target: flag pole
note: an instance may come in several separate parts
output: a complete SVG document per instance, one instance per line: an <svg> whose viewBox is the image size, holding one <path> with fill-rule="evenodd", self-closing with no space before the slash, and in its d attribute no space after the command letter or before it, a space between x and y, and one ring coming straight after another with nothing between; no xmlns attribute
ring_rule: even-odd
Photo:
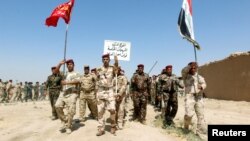
<svg viewBox="0 0 250 141"><path fill-rule="evenodd" d="M64 52L64 61L66 61L66 57L67 45L67 37L69 24L67 24L66 29L65 35L65 39ZM65 65L64 63L63 70L63 74L65 74Z"/></svg>

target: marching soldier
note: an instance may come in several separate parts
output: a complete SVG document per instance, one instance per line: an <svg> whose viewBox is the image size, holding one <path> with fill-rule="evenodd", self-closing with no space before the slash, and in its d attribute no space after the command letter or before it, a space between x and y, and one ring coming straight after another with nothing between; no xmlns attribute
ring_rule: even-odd
<svg viewBox="0 0 250 141"><path fill-rule="evenodd" d="M72 59L65 61L61 61L57 67L56 68L57 73L62 65L66 63L67 65L68 72L66 73L65 77L61 82L62 87L63 85L63 90L60 94L58 99L57 100L55 105L57 113L59 118L62 122L63 123L63 127L59 130L62 132L66 130L66 133L69 134L72 132L72 124L73 118L76 112L76 102L78 97L79 89L78 91L78 86L80 83L80 74L75 71L74 70L74 61ZM66 107L67 111L67 115L64 114L64 107Z"/></svg>
<svg viewBox="0 0 250 141"><path fill-rule="evenodd" d="M158 90L160 94L161 95L162 95L164 103L164 107L162 111L162 114L165 120L165 124L168 125L170 125L174 123L173 120L176 115L178 108L178 97L177 93L178 87L182 87L183 88L184 86L179 80L177 76L174 74L172 74L172 65L169 65L165 67L165 71L166 70L159 78L158 83Z"/></svg>
<svg viewBox="0 0 250 141"><path fill-rule="evenodd" d="M124 71L119 68L118 71L117 78L114 79L114 84L113 84L115 88L114 91L116 99L116 122L119 129L123 129L123 124L125 109L125 100L127 85L128 80L127 79L125 75L124 76Z"/></svg>
<svg viewBox="0 0 250 141"><path fill-rule="evenodd" d="M52 110L52 115L51 119L54 120L58 119L58 116L55 108L55 104L59 96L61 88L62 88L61 83L61 82L63 78L63 76L59 73L61 72L57 71L55 66L53 67L51 67L52 74L48 76L46 83L46 91L48 88L49 94L49 98Z"/></svg>
<svg viewBox="0 0 250 141"><path fill-rule="evenodd" d="M182 69L182 77L184 81L185 87L185 95L186 93L185 100L185 110L184 123L184 127L185 129L189 129L189 124L190 126L192 118L196 113L197 119L197 127L196 132L199 136L201 135L202 136L206 134L207 132L206 125L204 117L204 106L203 95L203 91L206 87L207 86L205 80L202 76L197 73L198 66L196 62L190 62L186 67Z"/></svg>
<svg viewBox="0 0 250 141"><path fill-rule="evenodd" d="M81 84L81 88L80 96L79 107L80 113L79 111L80 116L79 120L81 121L85 121L85 119L86 105L87 104L89 108L91 113L90 115L91 115L93 119L97 119L98 114L97 111L97 103L96 96L95 92L96 82L97 79L95 74L89 73L89 66L84 66L84 72L83 76L81 76L80 80Z"/></svg>
<svg viewBox="0 0 250 141"><path fill-rule="evenodd" d="M111 130L110 132L115 135L116 129L116 123L115 118L116 114L115 107L115 97L113 89L113 84L112 82L115 77L115 76L117 73L118 63L117 56L115 56L115 62L114 66L109 65L110 59L109 53L102 56L102 58L103 66L97 69L97 100L98 116L98 120L99 124L98 127L98 131L96 135L99 136L103 135L106 132L104 131L105 125L105 119L104 115L106 110L108 110L110 113L111 125Z"/></svg>
<svg viewBox="0 0 250 141"><path fill-rule="evenodd" d="M137 65L138 69L137 73L134 74L131 79L132 90L134 103L134 112L133 116L134 120L137 119L143 124L146 124L146 118L147 104L148 96L150 89L150 82L149 77L147 73L144 73L144 65L142 64Z"/></svg>

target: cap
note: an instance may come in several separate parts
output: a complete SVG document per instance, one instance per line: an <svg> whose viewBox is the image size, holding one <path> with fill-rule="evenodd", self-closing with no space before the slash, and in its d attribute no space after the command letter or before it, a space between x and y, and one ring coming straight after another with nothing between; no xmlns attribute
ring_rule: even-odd
<svg viewBox="0 0 250 141"><path fill-rule="evenodd" d="M68 59L66 62L66 64L70 63L74 64L74 63L73 59Z"/></svg>
<svg viewBox="0 0 250 141"><path fill-rule="evenodd" d="M172 65L167 65L165 68L167 69L168 68L172 68Z"/></svg>
<svg viewBox="0 0 250 141"><path fill-rule="evenodd" d="M139 67L143 67L144 69L144 65L143 64L139 64L139 65L136 66Z"/></svg>
<svg viewBox="0 0 250 141"><path fill-rule="evenodd" d="M90 70L92 71L90 72L95 71L96 71L96 68L94 68Z"/></svg>
<svg viewBox="0 0 250 141"><path fill-rule="evenodd" d="M108 57L109 59L110 55L109 53L102 55L102 58Z"/></svg>

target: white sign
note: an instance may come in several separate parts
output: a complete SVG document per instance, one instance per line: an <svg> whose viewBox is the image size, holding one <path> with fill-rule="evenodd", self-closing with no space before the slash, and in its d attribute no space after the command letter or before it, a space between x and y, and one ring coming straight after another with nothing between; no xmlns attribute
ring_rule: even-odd
<svg viewBox="0 0 250 141"><path fill-rule="evenodd" d="M120 60L129 61L130 59L130 52L131 44L130 42L120 41L105 40L104 45L104 54L110 53L108 54L110 54L110 58L113 59L114 59L114 55L116 54L118 58L118 60Z"/></svg>

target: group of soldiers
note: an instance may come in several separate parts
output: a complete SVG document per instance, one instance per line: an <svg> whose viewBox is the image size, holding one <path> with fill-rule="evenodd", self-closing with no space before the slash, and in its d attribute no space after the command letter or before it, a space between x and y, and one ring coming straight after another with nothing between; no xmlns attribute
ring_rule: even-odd
<svg viewBox="0 0 250 141"><path fill-rule="evenodd" d="M28 100L35 101L41 100L45 100L46 94L45 83L42 83L40 86L39 82L36 82L34 86L32 82L27 82L26 80L24 84L21 82L17 83L14 85L12 80L11 80L4 82L0 79L0 102L6 102L4 103L12 102L16 102L18 101L25 102L23 101L27 102Z"/></svg>
<svg viewBox="0 0 250 141"><path fill-rule="evenodd" d="M99 136L103 135L105 132L105 113L106 109L110 114L111 126L110 133L115 134L117 129L122 129L124 125L125 111L125 99L128 92L128 81L125 75L123 70L118 65L118 61L116 56L115 59L115 63L113 66L109 64L110 62L110 57L108 53L102 56L103 67L92 69L90 73L90 67L87 65L84 66L84 72L82 75L74 70L75 63L72 59L66 60L61 61L57 66L51 68L52 70L52 75L48 76L46 86L49 90L49 96L52 109L52 119L60 119L63 125L60 129L61 132L65 132L69 134L72 132L72 124L73 118L76 113L76 103L79 96L79 116L78 120L81 122L85 122L87 118L85 116L87 104L90 111L89 117L98 120L98 131L96 135ZM66 64L68 71L64 74L59 71L61 66ZM65 109L67 110L67 114L64 113Z"/></svg>
<svg viewBox="0 0 250 141"><path fill-rule="evenodd" d="M74 116L76 113L76 104L79 97L79 113L78 122L85 122L87 118L85 115L86 113L86 108L88 107L90 111L89 117L98 121L97 136L105 135L105 110L109 111L111 124L110 133L115 135L118 129L123 129L124 125L124 121L126 114L126 101L130 98L133 102L133 114L131 120L140 122L146 125L147 105L150 103L160 110L164 119L164 125L169 126L174 125L174 119L178 110L178 93L179 89L185 89L185 104L184 127L185 129L189 129L192 118L196 113L197 117L197 134L206 134L207 131L204 116L204 112L203 91L206 87L205 79L197 73L198 67L197 62L190 62L187 66L182 69L182 76L178 77L172 73L173 65L167 65L159 75L150 77L149 74L145 73L143 64L139 64L135 72L129 81L125 75L125 73L121 66L119 66L117 56L114 57L114 65L110 65L110 58L109 54L104 54L102 57L102 61L103 65L101 67L92 69L86 64L83 68L83 75L74 70L75 63L72 59L60 61L58 65L51 68L52 74L48 76L47 81L42 85L43 90L48 90L48 94L52 110L52 120L60 119L62 124L60 131L70 134L72 132L73 120ZM67 68L67 72L60 72L60 67L65 64ZM26 101L28 94L21 93L21 99ZM28 84L23 85L20 82L21 88L25 93ZM5 90L8 95L11 80L6 86ZM1 92L3 87L2 81L0 84ZM36 91L33 98L36 99ZM17 97L20 97L19 93Z"/></svg>
<svg viewBox="0 0 250 141"><path fill-rule="evenodd" d="M142 124L146 124L147 105L149 101L150 103L161 109L164 120L164 124L168 126L174 124L174 119L178 109L178 89L185 89L185 105L184 128L188 130L192 117L196 112L198 120L197 127L197 133L206 134L206 127L204 118L203 91L206 87L206 83L203 77L197 73L198 66L196 62L190 62L182 71L182 77L178 77L172 73L173 65L167 65L160 75L151 77L146 73L144 71L144 64L139 64L135 72L130 80L126 78L124 70L119 65L116 55L114 65L110 65L110 58L109 54L104 54L102 57L102 61L103 65L90 71L90 67L87 65L84 66L84 73L80 74L74 70L75 62L71 59L62 61L56 66L52 68L52 75L49 76L45 87L49 89L49 94L52 110L53 119L60 119L63 125L60 129L60 131L70 134L72 131L72 122L73 118L76 113L76 103L79 96L79 122L85 122L86 104L91 112L89 116L98 121L97 136L105 135L105 110L109 111L111 124L110 133L115 134L118 129L122 129L124 125L125 111L125 102L127 97L130 97L133 102L133 107L134 107L132 120L140 121ZM60 73L60 67L66 64L68 71L64 74ZM67 111L67 114L64 113L64 107Z"/></svg>

